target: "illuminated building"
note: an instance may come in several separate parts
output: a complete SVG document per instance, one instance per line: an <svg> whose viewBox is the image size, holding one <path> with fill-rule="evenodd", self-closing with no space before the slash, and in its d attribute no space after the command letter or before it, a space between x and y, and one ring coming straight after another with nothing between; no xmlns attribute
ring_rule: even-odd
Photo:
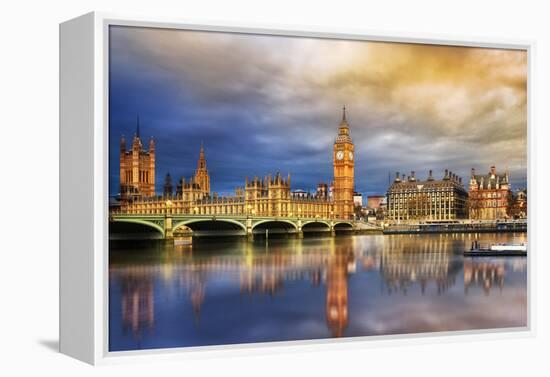
<svg viewBox="0 0 550 377"><path fill-rule="evenodd" d="M469 188L469 215L471 219L484 220L490 220L505 219L510 217L510 209L512 201L512 193L510 187L508 173L502 174L497 174L495 166L491 166L490 171L484 175L477 175L472 167Z"/></svg>
<svg viewBox="0 0 550 377"><path fill-rule="evenodd" d="M147 195L136 196L134 200L122 202L120 212L131 214L159 214L240 215L275 216L287 217L352 219L354 211L354 147L349 132L349 128L344 107L343 115L333 147L334 184L331 190L327 184L319 184L314 195L296 191L291 193L290 174L285 179L280 173L265 176L263 179L256 176L251 179L245 178L244 187L237 188L234 195L220 196L210 191L210 178L207 168L204 148L201 146L195 175L189 179L181 178L177 186L175 195L169 198L154 196L154 183L148 188ZM170 190L170 185L165 185L167 194ZM154 144L152 144L153 158L154 163ZM150 173L144 177L151 177ZM136 146L141 144L137 141Z"/></svg>
<svg viewBox="0 0 550 377"><path fill-rule="evenodd" d="M126 139L122 136L120 140L120 194L122 200L132 200L155 195L155 144L153 138L150 139L148 152L144 148L140 137L139 126L139 118L137 119L136 132L133 139L131 149L126 151Z"/></svg>
<svg viewBox="0 0 550 377"><path fill-rule="evenodd" d="M348 219L353 218L354 208L354 151L354 146L349 131L349 126L346 117L345 108L344 106L342 119L340 123L338 135L335 140L333 150L334 186L333 193L334 211L339 218Z"/></svg>
<svg viewBox="0 0 550 377"><path fill-rule="evenodd" d="M435 180L430 169L428 179L421 181L416 179L414 171L406 179L404 174L401 179L398 172L394 181L387 193L387 208L385 219L393 222L442 221L461 219L467 218L467 199L468 195L464 188L461 178L446 169L443 179Z"/></svg>

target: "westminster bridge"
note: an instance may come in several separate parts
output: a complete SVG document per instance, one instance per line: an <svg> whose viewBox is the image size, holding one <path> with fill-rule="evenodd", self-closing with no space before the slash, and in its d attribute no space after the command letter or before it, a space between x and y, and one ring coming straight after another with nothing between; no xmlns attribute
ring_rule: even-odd
<svg viewBox="0 0 550 377"><path fill-rule="evenodd" d="M272 234L293 234L299 237L303 237L304 233L326 233L334 236L337 232L376 231L380 229L373 225L362 221L339 219L287 217L238 215L170 214L128 214L119 212L110 214L109 220L111 226L125 225L126 230L136 225L139 229L150 228L152 238L172 239L181 230L191 230L193 237L220 236L246 236L251 240L256 235L268 236Z"/></svg>

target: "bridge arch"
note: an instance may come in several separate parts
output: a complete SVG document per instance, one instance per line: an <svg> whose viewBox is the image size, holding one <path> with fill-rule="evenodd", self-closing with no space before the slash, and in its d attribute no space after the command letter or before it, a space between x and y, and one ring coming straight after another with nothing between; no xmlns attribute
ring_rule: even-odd
<svg viewBox="0 0 550 377"><path fill-rule="evenodd" d="M330 228L330 223L326 221L320 220L309 220L311 221L306 221L302 223L302 228L307 225L314 224L323 224Z"/></svg>
<svg viewBox="0 0 550 377"><path fill-rule="evenodd" d="M291 225L291 227L297 230L298 228L297 224L289 220L281 219L277 219L273 218L275 219L268 219L259 221L253 224L252 227L253 230L260 225L270 223L283 223Z"/></svg>
<svg viewBox="0 0 550 377"><path fill-rule="evenodd" d="M161 233L161 234L164 238L165 232L164 228L161 225L154 222L149 221L140 219L128 218L114 218L111 222L138 224L150 227L156 230Z"/></svg>
<svg viewBox="0 0 550 377"><path fill-rule="evenodd" d="M337 230L353 230L353 223L348 221L339 221L334 223L334 229Z"/></svg>
<svg viewBox="0 0 550 377"><path fill-rule="evenodd" d="M214 223L218 222L223 223L228 223L233 224L238 226L238 227L246 232L246 226L242 223L236 220L230 219L218 218L212 219L214 218L199 218L195 219L191 219L180 221L176 223L173 226L173 231L182 226L186 226L192 229L189 225L196 223L207 223L211 222Z"/></svg>

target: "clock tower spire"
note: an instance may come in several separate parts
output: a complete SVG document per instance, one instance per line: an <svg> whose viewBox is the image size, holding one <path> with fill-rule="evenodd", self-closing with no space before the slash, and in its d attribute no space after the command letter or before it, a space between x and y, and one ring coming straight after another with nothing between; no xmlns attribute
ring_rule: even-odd
<svg viewBox="0 0 550 377"><path fill-rule="evenodd" d="M342 119L339 126L338 133L334 143L333 150L334 184L333 196L335 217L343 219L352 219L354 211L353 205L354 181L354 145L349 133L349 125L346 118L346 109L344 105L343 110Z"/></svg>

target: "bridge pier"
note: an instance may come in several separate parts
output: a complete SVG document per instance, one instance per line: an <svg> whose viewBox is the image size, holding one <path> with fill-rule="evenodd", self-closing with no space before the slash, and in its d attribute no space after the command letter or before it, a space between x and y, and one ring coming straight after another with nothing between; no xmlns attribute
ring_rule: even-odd
<svg viewBox="0 0 550 377"><path fill-rule="evenodd" d="M165 231L164 238L168 240L174 239L173 238L173 228L172 217L170 216L165 216L164 223L164 227Z"/></svg>
<svg viewBox="0 0 550 377"><path fill-rule="evenodd" d="M254 239L252 223L252 219L251 218L247 216L246 221L246 236L248 241L253 241Z"/></svg>
<svg viewBox="0 0 550 377"><path fill-rule="evenodd" d="M298 219L297 222L296 230L297 238L301 239L302 238L304 237L302 229L302 220L300 219Z"/></svg>

